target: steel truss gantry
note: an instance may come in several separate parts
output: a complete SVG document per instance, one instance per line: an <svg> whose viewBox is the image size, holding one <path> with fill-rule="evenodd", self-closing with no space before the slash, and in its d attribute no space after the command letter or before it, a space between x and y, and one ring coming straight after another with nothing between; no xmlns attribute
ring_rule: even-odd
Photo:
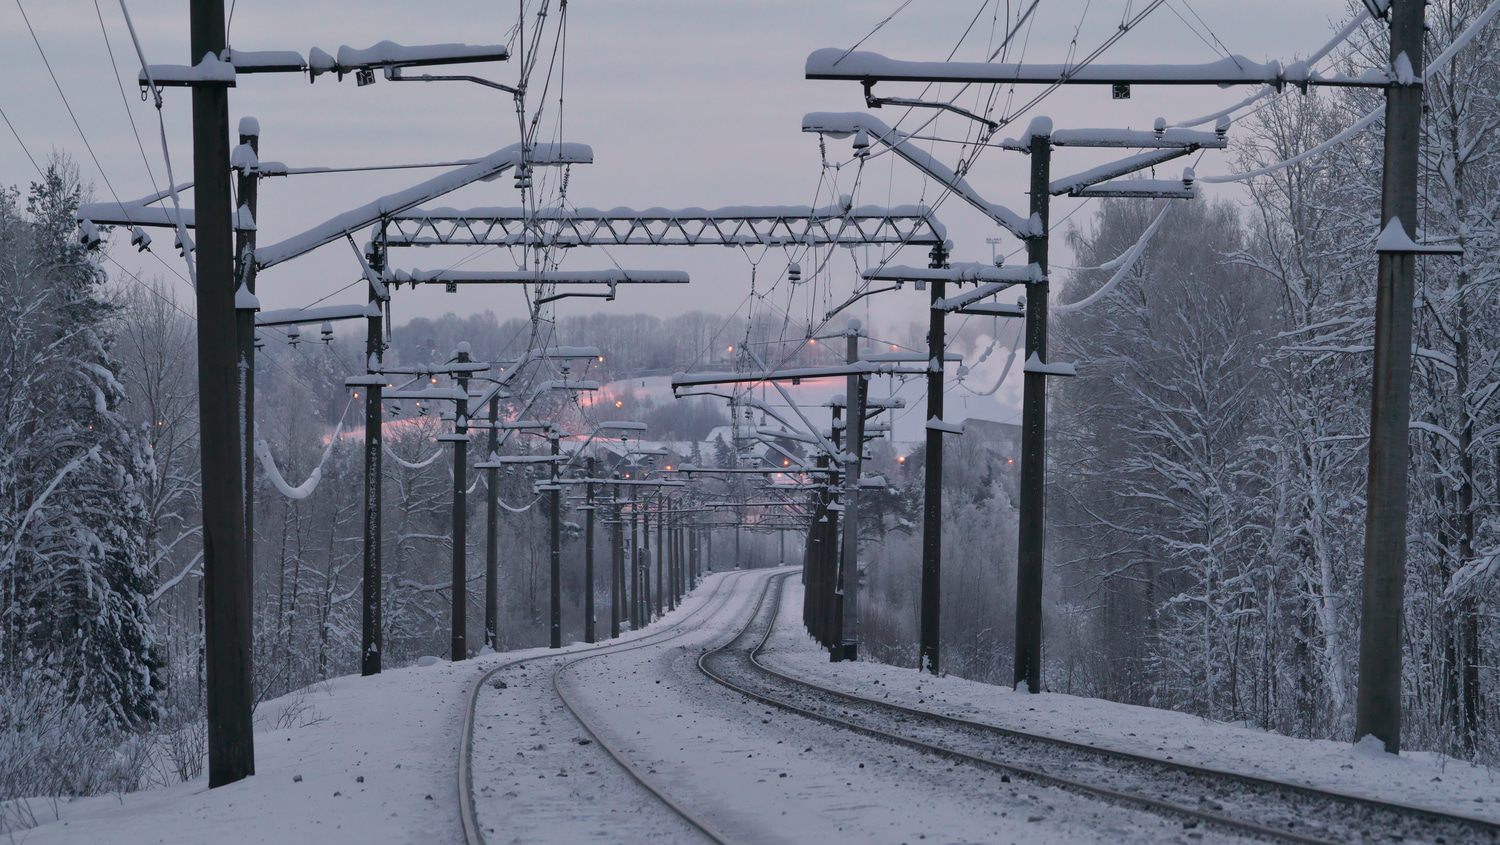
<svg viewBox="0 0 1500 845"><path fill-rule="evenodd" d="M806 206L733 206L716 209L617 208L606 210L586 208L528 210L523 208L411 209L386 217L373 235L392 247L435 245L565 247L636 245L675 246L776 246L937 245L947 240L946 230L927 206L907 205L893 207L833 205L817 208Z"/></svg>

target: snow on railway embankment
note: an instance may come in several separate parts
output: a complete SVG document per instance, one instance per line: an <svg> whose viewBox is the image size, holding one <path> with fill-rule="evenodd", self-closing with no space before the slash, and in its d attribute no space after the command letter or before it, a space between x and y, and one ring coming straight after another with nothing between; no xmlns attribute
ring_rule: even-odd
<svg viewBox="0 0 1500 845"><path fill-rule="evenodd" d="M832 663L802 629L797 613L783 613L759 660L769 667L829 687L906 706L1040 735L1214 769L1239 773L1500 822L1500 769L1475 765L1429 752L1403 752L1399 757L1352 748L1349 743L1298 739L1244 726L1211 721L1189 714L1056 693L1018 694L1010 689L951 677L939 677L874 662ZM787 584L786 606L800 608L803 588L794 579Z"/></svg>

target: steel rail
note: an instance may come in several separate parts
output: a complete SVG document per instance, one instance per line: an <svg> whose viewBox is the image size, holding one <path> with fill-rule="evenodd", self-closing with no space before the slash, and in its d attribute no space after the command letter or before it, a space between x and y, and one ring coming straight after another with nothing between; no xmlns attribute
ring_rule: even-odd
<svg viewBox="0 0 1500 845"><path fill-rule="evenodd" d="M555 652L507 661L484 672L473 683L467 697L460 738L457 784L461 824L465 845L484 845L485 841L478 820L473 791L472 763L475 714L479 695L488 680L502 670L563 656ZM711 609L717 610L727 603L729 595L723 588L732 581L737 584L752 570L729 572L715 584L713 590L700 607L667 628L625 643L602 644L587 650L589 657L622 652L660 643L688 633L683 627L696 620L700 626L704 620L698 618ZM603 741L598 742L618 763L620 759ZM640 778L628 765L620 763L639 782ZM714 601L724 592L724 603L716 607ZM715 842L724 843L723 839L705 831ZM674 803L667 802L674 812L682 813ZM663 797L648 785L647 789L659 798ZM585 729L593 734L592 728L579 719ZM692 819L684 817L689 823L699 827Z"/></svg>
<svg viewBox="0 0 1500 845"><path fill-rule="evenodd" d="M1500 823L1393 802L1387 802L1270 779L1190 765L1134 753L1102 748L954 717L843 692L782 673L761 663L758 658L768 641L780 609L782 578L777 590L776 604L762 634L746 654L746 663L758 671L781 680L838 699L970 731L1057 747L1095 757L1172 770L1199 778L1233 782L1265 791L1285 793L1319 801L1341 803L1376 812L1396 812L1428 822L1464 826L1500 843ZM1236 819L1206 810L1095 785L1014 764L1010 764L820 713L738 684L708 668L707 663L745 637L757 622L758 616L750 620L737 636L719 648L704 652L697 661L701 672L721 685L766 704L831 725L951 759L955 759L1118 804L1130 805L1158 814L1193 820L1222 830L1279 841L1325 845L1333 840Z"/></svg>

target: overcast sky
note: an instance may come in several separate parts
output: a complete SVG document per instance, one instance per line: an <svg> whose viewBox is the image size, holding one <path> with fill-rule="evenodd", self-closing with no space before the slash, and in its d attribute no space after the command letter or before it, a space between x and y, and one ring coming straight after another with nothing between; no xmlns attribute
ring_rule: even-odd
<svg viewBox="0 0 1500 845"><path fill-rule="evenodd" d="M568 6L560 129L554 83L540 134L592 145L596 163L572 170L569 201L599 208L828 203L816 137L799 132L804 112L862 110L858 84L803 80L803 62L811 49L854 45L903 59L942 60L959 44L955 59L982 60L1023 4L1017 0L914 0L877 32L870 34L903 0L572 0ZM137 199L166 181L155 112L133 83L139 66L116 0L25 0L0 6L0 107L38 162L54 149L71 153L100 198ZM354 85L352 79L246 76L230 94L231 121L254 114L262 126L261 157L295 166L414 163L477 157L518 141L513 103L501 92L461 83ZM359 0L235 0L229 42L242 50L365 47L384 39L405 43L505 44L519 12L517 2ZM1258 61L1306 55L1325 43L1349 4L1340 0L1170 0L1108 52L1101 62L1207 62L1223 49ZM623 290L617 301L563 300L559 314L599 308L669 314L694 309L744 313L754 259L759 293L784 273L789 255L734 249L630 248L573 251L564 266L688 270L694 282L685 288ZM263 182L259 219L262 244L282 239L354 206L433 175L427 170L294 177ZM1133 99L1114 101L1107 88L1061 89L1033 113L1050 115L1058 127L1149 127L1158 115L1173 122L1228 106L1249 92L1182 88L1135 89ZM1018 39L1026 61L1060 61L1090 52L1113 32L1134 0L1043 0L1035 20ZM347 245L336 243L262 274L259 293L267 309L362 299L357 271ZM502 319L527 313L520 290L494 288L449 294L428 288L398 294L395 319L491 309ZM130 7L149 62L187 63L187 0L135 0ZM842 250L816 285L776 286L766 302L799 318L818 317L852 288L855 268ZM881 205L929 201L939 193L888 155L870 164L859 180L855 201ZM969 181L993 201L1024 211L1027 158L991 149L980 158ZM949 200L937 212L955 242L955 260L990 260L996 228L968 206ZM515 259L504 251L417 250L394 256L395 267L515 269ZM178 182L191 176L190 97L183 88L166 92L165 123ZM880 327L923 317L925 297L908 290L884 295L857 312ZM132 271L171 278L182 268L167 233L157 235L158 260L138 255L118 236L112 254ZM453 193L441 206L516 205L518 193L509 177ZM24 185L37 175L10 130L0 126L0 183ZM24 23L23 6L98 163L87 151ZM1054 205L1054 219L1087 225L1091 210L1063 197ZM1098 160L1059 150L1053 173L1084 169ZM468 68L502 82L515 82L515 61ZM979 411L1000 418L1010 415L1014 390L1006 390ZM962 137L969 124L946 116L934 128L943 137ZM1231 170L1227 156L1209 153L1198 167L1200 174ZM958 154L955 144L933 144L931 152L951 164ZM829 160L847 160L848 141L829 141ZM916 96L920 87L888 85L878 94ZM925 264L925 251L912 248L897 263ZM839 173L838 193L853 189L852 167ZM106 47L106 32L124 88L123 98ZM877 115L892 123L902 112L889 107Z"/></svg>

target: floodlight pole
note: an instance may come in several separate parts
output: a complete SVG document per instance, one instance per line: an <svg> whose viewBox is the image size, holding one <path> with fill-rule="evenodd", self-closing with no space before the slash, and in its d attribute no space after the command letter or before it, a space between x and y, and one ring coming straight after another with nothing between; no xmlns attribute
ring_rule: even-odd
<svg viewBox="0 0 1500 845"><path fill-rule="evenodd" d="M379 674L382 668L383 636L382 560L382 443L383 437L382 386L371 378L365 388L364 546L363 554L361 674L365 676ZM381 367L383 356L383 318L378 314L367 318L366 375L375 375ZM386 254L378 238L368 259L372 270L377 273L384 269ZM370 281L367 300L372 304L380 302L380 293Z"/></svg>
<svg viewBox="0 0 1500 845"><path fill-rule="evenodd" d="M561 536L560 532L561 486L558 482L558 461L554 459L552 463L551 490L549 491L550 519L550 648L558 648L562 647L561 616ZM554 426L549 433L551 444L551 453L555 458L560 455L560 445L561 431Z"/></svg>
<svg viewBox="0 0 1500 845"><path fill-rule="evenodd" d="M585 484L586 517L585 538L585 642L591 644L595 642L594 551L595 534L594 491L594 483L595 457L589 457L586 461L587 480Z"/></svg>
<svg viewBox="0 0 1500 845"><path fill-rule="evenodd" d="M1414 284L1417 255L1413 253L1379 253L1360 642L1360 657L1355 737L1375 736L1392 755L1400 752L1402 706L1401 693L1403 609L1406 561L1407 489ZM1393 66L1403 54L1417 74L1417 81L1406 85L1394 80L1387 86L1381 230L1398 217L1407 237L1415 240L1418 208L1417 196L1423 88L1422 82L1425 0L1393 0L1390 6L1390 54Z"/></svg>
<svg viewBox="0 0 1500 845"><path fill-rule="evenodd" d="M254 774L251 570L246 556L243 466L241 461L240 372L235 291L227 85L203 82L192 85L197 279L196 290L204 562L204 607L209 787L223 786ZM190 10L192 65L206 55L220 56L225 47L225 18L223 0L192 0Z"/></svg>
<svg viewBox="0 0 1500 845"><path fill-rule="evenodd" d="M1023 374L1023 409L1021 456L1014 682L1033 694L1041 692L1042 594L1045 541L1046 422L1046 373L1028 371ZM1050 135L1031 135L1031 214L1040 219L1039 233L1026 240L1028 261L1041 269L1039 280L1027 285L1025 354L1028 362L1034 354L1043 365L1047 361L1048 261L1050 206L1050 162L1052 145Z"/></svg>
<svg viewBox="0 0 1500 845"><path fill-rule="evenodd" d="M485 609L485 643L493 650L499 650L498 635L498 465L486 468L486 503L487 507ZM498 450L499 390L489 401L489 429L487 462L492 463Z"/></svg>
<svg viewBox="0 0 1500 845"><path fill-rule="evenodd" d="M456 662L466 659L467 557L466 519L467 515L467 487L468 405L467 398L458 398L456 402L454 448L452 524L452 572L451 649L450 660ZM467 344L461 344L456 356L458 363L468 363L471 359ZM468 389L468 377L459 374L455 379L461 393L466 397Z"/></svg>
<svg viewBox="0 0 1500 845"><path fill-rule="evenodd" d="M942 493L943 431L927 426L926 431L920 620L919 669L939 675L942 547ZM927 395L927 419L944 419L944 373L941 366L946 354L945 320L946 312L939 305L946 295L946 280L929 281L931 306L929 312ZM947 266L947 251L942 244L932 247L930 267L941 270Z"/></svg>

